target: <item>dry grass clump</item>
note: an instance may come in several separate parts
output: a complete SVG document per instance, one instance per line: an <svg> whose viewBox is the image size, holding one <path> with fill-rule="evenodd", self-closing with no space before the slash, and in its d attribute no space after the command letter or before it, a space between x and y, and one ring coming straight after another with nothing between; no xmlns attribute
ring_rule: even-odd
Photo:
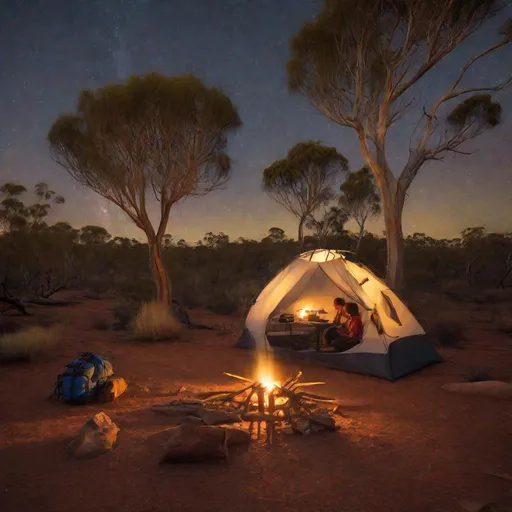
<svg viewBox="0 0 512 512"><path fill-rule="evenodd" d="M57 347L61 340L61 331L60 327L55 325L50 327L35 326L24 328L18 331L4 334L0 338L0 362L30 361L52 352Z"/></svg>
<svg viewBox="0 0 512 512"><path fill-rule="evenodd" d="M166 340L173 340L178 339L182 336L183 329L182 325L172 316L169 306L157 301L152 302L143 303L133 321L132 326L133 333L138 339L151 341Z"/></svg>

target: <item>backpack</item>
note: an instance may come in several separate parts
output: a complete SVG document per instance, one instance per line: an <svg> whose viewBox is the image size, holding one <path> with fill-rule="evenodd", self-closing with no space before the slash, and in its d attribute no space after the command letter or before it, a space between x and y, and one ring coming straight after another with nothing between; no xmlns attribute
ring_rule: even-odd
<svg viewBox="0 0 512 512"><path fill-rule="evenodd" d="M57 377L57 381L53 395L58 398L62 397L66 403L74 405L82 405L97 398L97 394L110 377L114 374L112 365L106 357L88 352L82 354L76 359L67 364L63 372Z"/></svg>

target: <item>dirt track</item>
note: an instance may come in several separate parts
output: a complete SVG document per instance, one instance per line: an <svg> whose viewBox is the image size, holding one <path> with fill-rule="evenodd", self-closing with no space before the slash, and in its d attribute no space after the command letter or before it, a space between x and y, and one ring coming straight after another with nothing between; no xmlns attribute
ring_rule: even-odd
<svg viewBox="0 0 512 512"><path fill-rule="evenodd" d="M229 464L158 466L165 419L148 410L149 403L166 401L161 398L122 398L118 403L101 406L75 408L45 400L61 367L80 351L87 350L110 354L118 375L172 389L186 386L190 391L237 385L221 373L227 371L250 375L254 366L249 353L232 348L234 335L221 336L207 331L192 331L188 342L148 344L129 341L124 334L92 330L92 318L108 314L106 302L93 301L55 311L65 323L66 341L58 358L36 364L0 367L0 511L97 512L120 510L124 512L190 511L255 512L266 511L453 512L462 500L487 502L512 496L512 483L485 474L489 472L512 472L512 411L508 402L448 394L441 390L441 384L461 380L460 374L475 365L491 369L495 377L512 379L512 339L472 331L470 347L445 353L449 361L394 383L317 367L304 367L305 379L327 381L322 393L337 397L344 406L347 415L342 431L282 439L275 452L258 443L233 457ZM65 443L88 417L102 409L121 427L117 450L96 460L82 461L66 460ZM199 312L194 316L204 322L238 326L235 321ZM281 366L284 374L292 369Z"/></svg>

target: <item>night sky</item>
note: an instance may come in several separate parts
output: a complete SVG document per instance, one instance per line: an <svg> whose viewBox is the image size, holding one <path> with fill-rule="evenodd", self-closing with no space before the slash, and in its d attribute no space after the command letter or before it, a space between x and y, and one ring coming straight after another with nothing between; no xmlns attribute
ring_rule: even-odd
<svg viewBox="0 0 512 512"><path fill-rule="evenodd" d="M51 220L67 220L77 227L87 224L102 225L115 235L142 237L119 210L94 193L80 187L50 158L46 140L47 132L56 116L73 109L79 91L152 71L168 75L194 72L209 85L220 85L238 107L244 126L230 142L230 153L234 161L233 176L225 188L205 198L192 199L172 210L168 232L194 243L206 233L223 231L233 237L261 238L272 225L284 228L290 236L296 236L296 220L261 192L262 170L275 159L281 158L294 143L311 138L337 147L348 159L354 171L363 164L353 132L329 122L301 97L287 94L285 66L288 58L288 41L305 20L312 18L323 3L319 0L6 0L0 1L0 182L17 181L29 186L43 179L68 200L56 209ZM510 89L499 96L505 112L503 125L472 143L479 152L471 156L457 156L425 166L411 188L404 215L404 232L424 232L437 237L455 237L464 227L481 225L493 230L512 230L512 95ZM499 25L512 14L512 7L428 75L416 90L420 99L428 100L445 90L467 58L493 39ZM510 74L512 58L509 48L486 59L470 75L469 85L493 82ZM410 126L417 120L417 109L390 134L388 149L389 163L397 170L407 155ZM381 234L381 222L369 226L371 230Z"/></svg>

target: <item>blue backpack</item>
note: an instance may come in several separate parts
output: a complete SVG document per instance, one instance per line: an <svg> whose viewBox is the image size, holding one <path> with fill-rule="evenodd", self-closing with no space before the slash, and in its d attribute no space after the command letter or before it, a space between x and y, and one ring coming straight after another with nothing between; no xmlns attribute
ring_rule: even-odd
<svg viewBox="0 0 512 512"><path fill-rule="evenodd" d="M101 388L114 373L112 365L106 357L88 352L82 354L76 359L67 364L63 373L58 376L57 381L53 395L58 398L62 397L66 403L74 405L83 405L97 398L97 395Z"/></svg>

